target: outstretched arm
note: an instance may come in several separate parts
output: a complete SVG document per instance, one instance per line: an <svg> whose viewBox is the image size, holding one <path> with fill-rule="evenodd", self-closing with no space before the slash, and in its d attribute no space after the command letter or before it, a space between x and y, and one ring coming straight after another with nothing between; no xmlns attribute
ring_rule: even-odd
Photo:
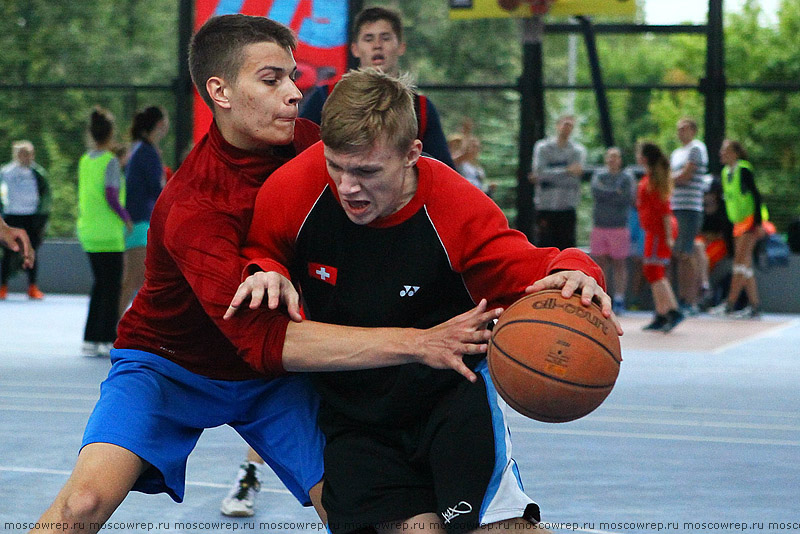
<svg viewBox="0 0 800 534"><path fill-rule="evenodd" d="M502 308L487 310L487 303L484 299L475 308L444 323L428 329L394 328L370 328L348 327L310 321L303 321L299 313L297 292L286 277L274 271L251 274L239 287L224 318L232 318L244 301L250 298L249 308L258 309L266 295L269 308L275 310L280 303L285 303L294 322L287 326L282 351L282 366L288 371L337 371L383 367L415 362L439 369L452 368L474 383L476 376L463 362L462 357L468 354L478 354L486 351L490 332L487 328L490 321L500 316Z"/></svg>
<svg viewBox="0 0 800 534"><path fill-rule="evenodd" d="M478 378L462 361L464 355L485 353L488 349L488 343L491 333L487 327L489 322L498 317L503 310L499 308L487 310L487 300L482 300L476 307L446 322L428 329L347 327L307 321L300 323L293 322L288 325L282 353L284 368L289 371L334 371L384 367L409 363L421 363L437 369L454 369L473 383Z"/></svg>

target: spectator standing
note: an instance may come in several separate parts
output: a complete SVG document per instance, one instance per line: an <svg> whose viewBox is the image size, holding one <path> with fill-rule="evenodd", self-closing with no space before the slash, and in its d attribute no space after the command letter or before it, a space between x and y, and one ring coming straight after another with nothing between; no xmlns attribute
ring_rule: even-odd
<svg viewBox="0 0 800 534"><path fill-rule="evenodd" d="M92 110L89 127L89 134L94 146L81 157L78 168L78 189L79 211L77 223L78 238L89 259L94 279L91 292L88 314L84 333L83 354L89 356L110 354L117 333L118 311L122 277L125 232L132 229L131 217L123 206L125 199L125 188L119 161L113 153L114 119L110 112L98 107Z"/></svg>
<svg viewBox="0 0 800 534"><path fill-rule="evenodd" d="M380 6L364 8L355 17L352 32L350 51L357 60L360 68L372 67L396 78L399 74L399 59L405 54L406 44L403 38L403 25L400 13L393 9ZM455 168L441 124L437 110L432 101L423 95L415 93L415 107L418 123L418 138L422 141L424 152L443 162L452 168ZM300 116L320 125L322 108L338 78L317 87L305 97L300 109Z"/></svg>
<svg viewBox="0 0 800 534"><path fill-rule="evenodd" d="M535 186L534 200L536 211L534 226L534 241L538 247L554 247L562 249L574 247L576 242L576 210L580 197L580 182L586 158L586 150L582 145L570 139L575 125L575 118L571 115L566 115L559 118L556 125L556 137L536 141L534 148L532 170L529 179Z"/></svg>
<svg viewBox="0 0 800 534"><path fill-rule="evenodd" d="M38 250L43 238L52 203L49 184L45 170L35 162L35 150L31 141L22 140L12 143L12 161L0 169L0 186L2 190L2 211L8 225L24 229L27 233L34 250ZM8 293L8 282L18 265L15 265L16 255L6 248L0 267L0 300L5 299ZM34 263L27 271L28 281L28 298L40 301L44 296L37 285L38 263Z"/></svg>
<svg viewBox="0 0 800 534"><path fill-rule="evenodd" d="M485 170L478 160L478 158L481 148L480 140L476 137L472 136L468 136L463 139L462 144L463 150L458 158L454 157L457 172L463 176L466 180L492 198L493 193L496 188L496 184L487 181Z"/></svg>
<svg viewBox="0 0 800 534"><path fill-rule="evenodd" d="M593 201L593 227L590 240L590 253L609 278L613 279L613 311L618 315L625 312L625 293L628 281L627 259L630 254L631 235L628 226L628 215L634 200L634 178L622 168L622 155L618 147L611 147L605 153L605 168L594 173L591 182L591 189Z"/></svg>
<svg viewBox="0 0 800 534"><path fill-rule="evenodd" d="M119 316L123 314L134 296L144 282L144 265L148 231L153 208L166 180L164 167L160 154L159 144L168 131L169 122L166 110L157 106L150 106L139 112L134 116L131 132L132 145L125 168L126 194L126 207L133 221L133 230L125 236L125 246L122 289L119 305Z"/></svg>
<svg viewBox="0 0 800 534"><path fill-rule="evenodd" d="M696 120L684 116L677 122L677 136L682 146L672 152L670 159L671 176L674 183L671 206L678 223L678 236L676 240L674 253L677 265L678 294L685 312L692 315L699 312L698 306L701 281L701 268L694 250L694 242L701 229L703 220L703 196L707 186L705 178L708 164L707 148L703 142L695 138L698 130Z"/></svg>
<svg viewBox="0 0 800 534"><path fill-rule="evenodd" d="M670 283L666 276L666 272L675 240L676 222L670 207L670 198L672 187L669 162L659 147L652 143L642 143L637 152L637 161L645 167L646 173L639 184L637 195L637 207L642 228L645 232L645 245L643 261L643 274L650 284L655 308L655 318L643 329L669 332L684 319L684 314L680 311Z"/></svg>
<svg viewBox="0 0 800 534"><path fill-rule="evenodd" d="M720 159L725 166L722 172L722 185L727 216L733 225L734 253L731 286L726 302L713 310L715 314L733 315L744 318L760 318L760 301L754 276L753 261L753 252L757 242L765 233L763 223L767 221L768 215L755 182L754 171L744 148L738 141L727 139L721 144ZM734 313L734 307L742 291L748 296L748 306Z"/></svg>

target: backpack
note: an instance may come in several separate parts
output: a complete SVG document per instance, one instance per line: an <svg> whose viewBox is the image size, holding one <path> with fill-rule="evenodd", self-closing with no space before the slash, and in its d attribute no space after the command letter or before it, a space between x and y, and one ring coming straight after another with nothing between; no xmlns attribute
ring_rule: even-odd
<svg viewBox="0 0 800 534"><path fill-rule="evenodd" d="M770 234L763 238L758 242L754 251L754 263L759 270L768 270L774 267L785 267L789 265L789 260L790 252L789 245L783 240L779 234Z"/></svg>

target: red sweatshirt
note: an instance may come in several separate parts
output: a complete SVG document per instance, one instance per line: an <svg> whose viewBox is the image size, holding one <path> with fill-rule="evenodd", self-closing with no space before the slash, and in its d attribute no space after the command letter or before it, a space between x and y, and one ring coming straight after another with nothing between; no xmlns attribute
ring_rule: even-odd
<svg viewBox="0 0 800 534"><path fill-rule="evenodd" d="M281 354L288 318L283 314L266 310L238 314L228 321L221 320L238 286L244 263L239 252L245 240L252 217L254 201L260 187L273 171L319 139L318 127L309 121L297 119L294 144L275 148L271 154L256 154L236 148L225 141L215 124L192 151L161 193L153 212L149 231L144 285L120 323L115 347L142 350L164 357L197 374L220 380L241 380L283 374Z"/></svg>
<svg viewBox="0 0 800 534"><path fill-rule="evenodd" d="M672 215L669 199L664 199L659 192L650 188L650 175L645 175L641 180L638 187L637 196L637 207L640 223L643 229L647 232L661 236L665 235L664 217Z"/></svg>

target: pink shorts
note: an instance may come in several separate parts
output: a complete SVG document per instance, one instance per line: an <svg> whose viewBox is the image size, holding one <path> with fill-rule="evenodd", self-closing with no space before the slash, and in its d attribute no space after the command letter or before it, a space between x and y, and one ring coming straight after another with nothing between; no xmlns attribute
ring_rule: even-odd
<svg viewBox="0 0 800 534"><path fill-rule="evenodd" d="M630 251L630 230L626 227L620 228L593 228L590 239L590 252L592 256L609 256L614 259L618 260L628 258Z"/></svg>

